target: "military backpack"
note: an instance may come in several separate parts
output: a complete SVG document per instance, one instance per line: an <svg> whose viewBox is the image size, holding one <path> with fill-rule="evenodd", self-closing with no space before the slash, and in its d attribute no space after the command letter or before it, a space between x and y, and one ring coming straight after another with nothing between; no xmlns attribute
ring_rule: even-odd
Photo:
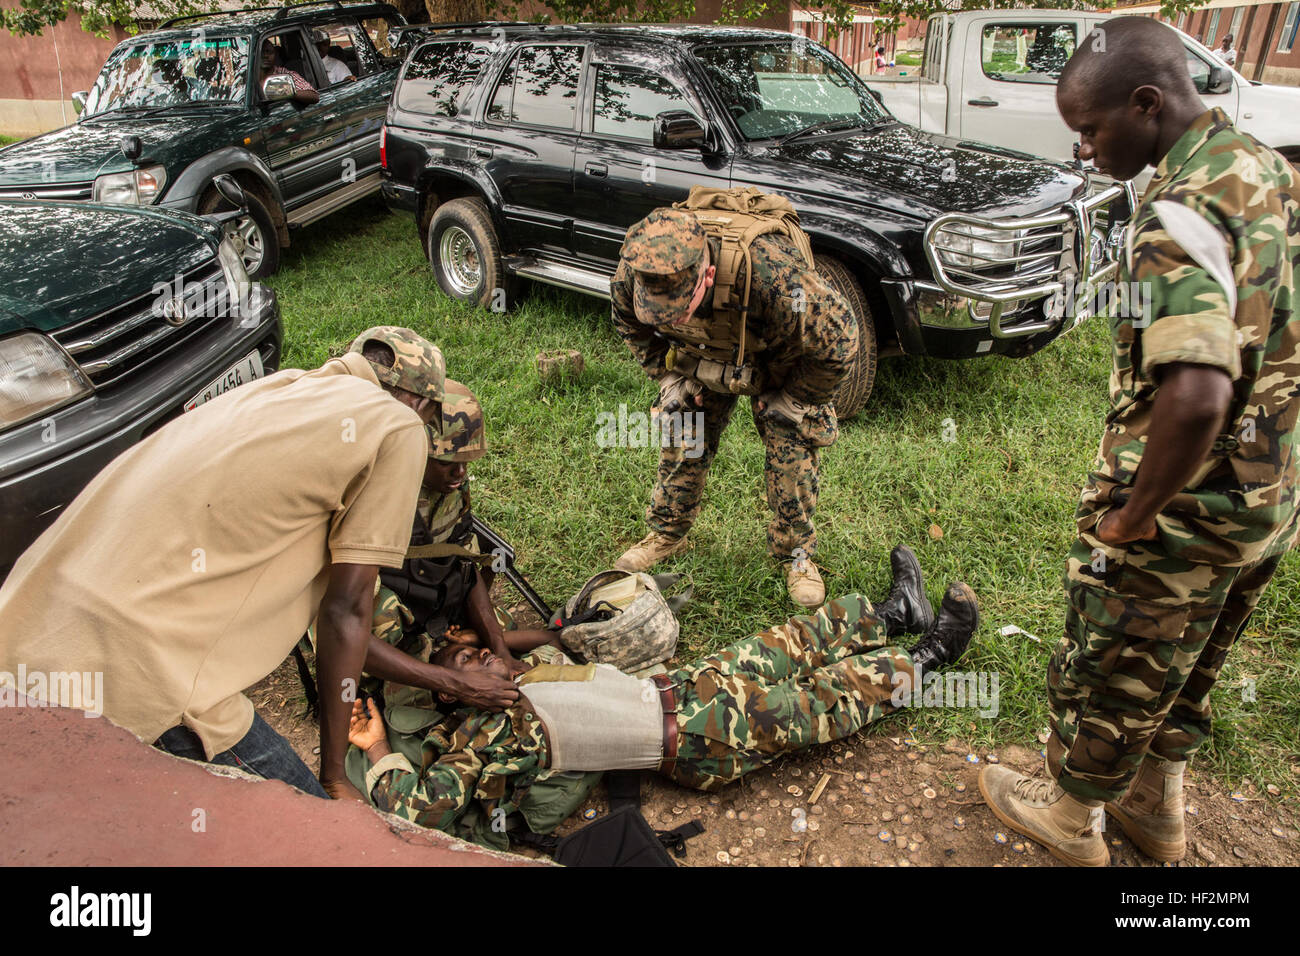
<svg viewBox="0 0 1300 956"><path fill-rule="evenodd" d="M667 367L690 377L714 391L756 396L766 389L760 372L746 362L750 354L765 351L770 344L758 337L751 337L747 331L753 275L750 247L759 236L778 234L788 239L800 253L809 269L815 268L810 239L799 225L799 217L792 203L784 197L763 192L753 186L724 189L693 186L687 198L672 206L692 213L708 236L718 240L720 248L714 281L713 307L711 316L696 316L670 329L674 343L668 352Z"/></svg>

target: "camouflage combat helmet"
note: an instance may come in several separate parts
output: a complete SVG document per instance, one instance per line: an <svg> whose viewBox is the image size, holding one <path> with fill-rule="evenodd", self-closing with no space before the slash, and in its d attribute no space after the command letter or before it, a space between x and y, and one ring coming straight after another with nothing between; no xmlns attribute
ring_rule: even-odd
<svg viewBox="0 0 1300 956"><path fill-rule="evenodd" d="M441 351L434 345L410 329L390 326L379 326L367 329L355 338L349 347L348 352L362 353L365 346L371 342L381 343L392 349L396 360L391 368L369 362L379 382L440 402L444 400L445 361Z"/></svg>
<svg viewBox="0 0 1300 956"><path fill-rule="evenodd" d="M634 306L637 315L644 320L658 324L673 322L684 316L699 280L701 259L704 255L707 242L705 231L693 213L671 208L661 208L654 211L628 229L620 254L635 274Z"/></svg>
<svg viewBox="0 0 1300 956"><path fill-rule="evenodd" d="M441 434L436 430L433 422L426 426L430 444L429 458L445 462L469 462L479 458L487 451L487 444L483 412L477 399L469 388L455 380L447 379L445 383L445 396L442 409Z"/></svg>

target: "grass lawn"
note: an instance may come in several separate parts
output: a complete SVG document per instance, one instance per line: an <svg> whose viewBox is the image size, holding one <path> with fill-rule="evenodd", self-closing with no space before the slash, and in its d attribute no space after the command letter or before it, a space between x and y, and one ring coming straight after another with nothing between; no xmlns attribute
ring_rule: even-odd
<svg viewBox="0 0 1300 956"><path fill-rule="evenodd" d="M18 141L18 138L10 136L0 133L0 148Z"/></svg>
<svg viewBox="0 0 1300 956"><path fill-rule="evenodd" d="M895 56L895 61L898 66L920 66L922 62L922 53L919 51L915 52L905 51L898 51Z"/></svg>
<svg viewBox="0 0 1300 956"><path fill-rule="evenodd" d="M949 579L965 579L981 597L982 625L962 668L998 672L1001 709L989 720L970 710L914 710L881 722L881 732L896 736L910 727L923 742L956 736L983 745L1029 744L1046 724L1044 669L1065 621L1061 574L1072 532L1075 503L1100 436L1109 364L1106 328L1093 321L1031 359L954 362L917 358L885 360L866 411L843 427L839 442L824 454L819 514L820 562L831 595L858 590L878 599L889 584L888 550L897 541L916 549L936 603ZM443 347L450 375L475 389L487 413L490 453L472 466L474 506L518 548L521 568L552 605L561 602L644 533L643 514L655 472L656 448L599 448L595 418L626 403L629 412L647 410L656 392L611 328L607 303L543 286L528 288L521 307L504 316L471 309L442 296L425 261L409 215L388 215L378 203L365 202L299 233L272 285L280 295L286 333L285 366L314 367L369 325L410 325ZM741 402L722 444L690 550L664 567L691 575L696 597L683 611L679 659L685 661L782 620L793 612L774 564L766 555L762 455L747 402ZM1294 794L1300 781L1296 739L1300 716L1300 611L1295 603L1300 559L1289 555L1217 685L1214 739L1197 764L1234 787L1244 778ZM577 383L543 390L533 367L536 352L563 347L582 350L588 368ZM1010 623L1042 639L998 635ZM1255 680L1255 700L1242 699L1245 679ZM949 418L957 440L944 441Z"/></svg>

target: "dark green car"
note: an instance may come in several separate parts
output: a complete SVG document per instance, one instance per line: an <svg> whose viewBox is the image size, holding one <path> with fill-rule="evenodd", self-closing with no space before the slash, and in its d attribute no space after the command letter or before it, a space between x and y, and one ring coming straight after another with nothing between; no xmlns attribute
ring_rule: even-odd
<svg viewBox="0 0 1300 956"><path fill-rule="evenodd" d="M283 337L275 293L247 277L240 255L220 224L184 213L98 204L0 200L0 502L0 580L18 557L108 461L188 409L278 368ZM185 475L176 475L176 494L185 494Z"/></svg>
<svg viewBox="0 0 1300 956"><path fill-rule="evenodd" d="M212 182L219 173L233 174L248 196L248 215L227 225L251 277L273 274L292 231L377 191L380 186L380 132L402 53L392 41L406 22L392 6L380 3L350 5L318 3L184 18L165 22L162 29L127 39L112 51L91 91L72 95L82 110L75 124L0 150L0 198L84 201L158 206L202 215L225 207Z"/></svg>

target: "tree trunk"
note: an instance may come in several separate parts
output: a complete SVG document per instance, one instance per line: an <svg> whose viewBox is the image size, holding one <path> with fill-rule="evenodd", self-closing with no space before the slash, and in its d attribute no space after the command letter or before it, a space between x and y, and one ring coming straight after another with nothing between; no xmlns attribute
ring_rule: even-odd
<svg viewBox="0 0 1300 956"><path fill-rule="evenodd" d="M480 21L486 19L486 0L422 0L430 23L446 22L461 22Z"/></svg>

